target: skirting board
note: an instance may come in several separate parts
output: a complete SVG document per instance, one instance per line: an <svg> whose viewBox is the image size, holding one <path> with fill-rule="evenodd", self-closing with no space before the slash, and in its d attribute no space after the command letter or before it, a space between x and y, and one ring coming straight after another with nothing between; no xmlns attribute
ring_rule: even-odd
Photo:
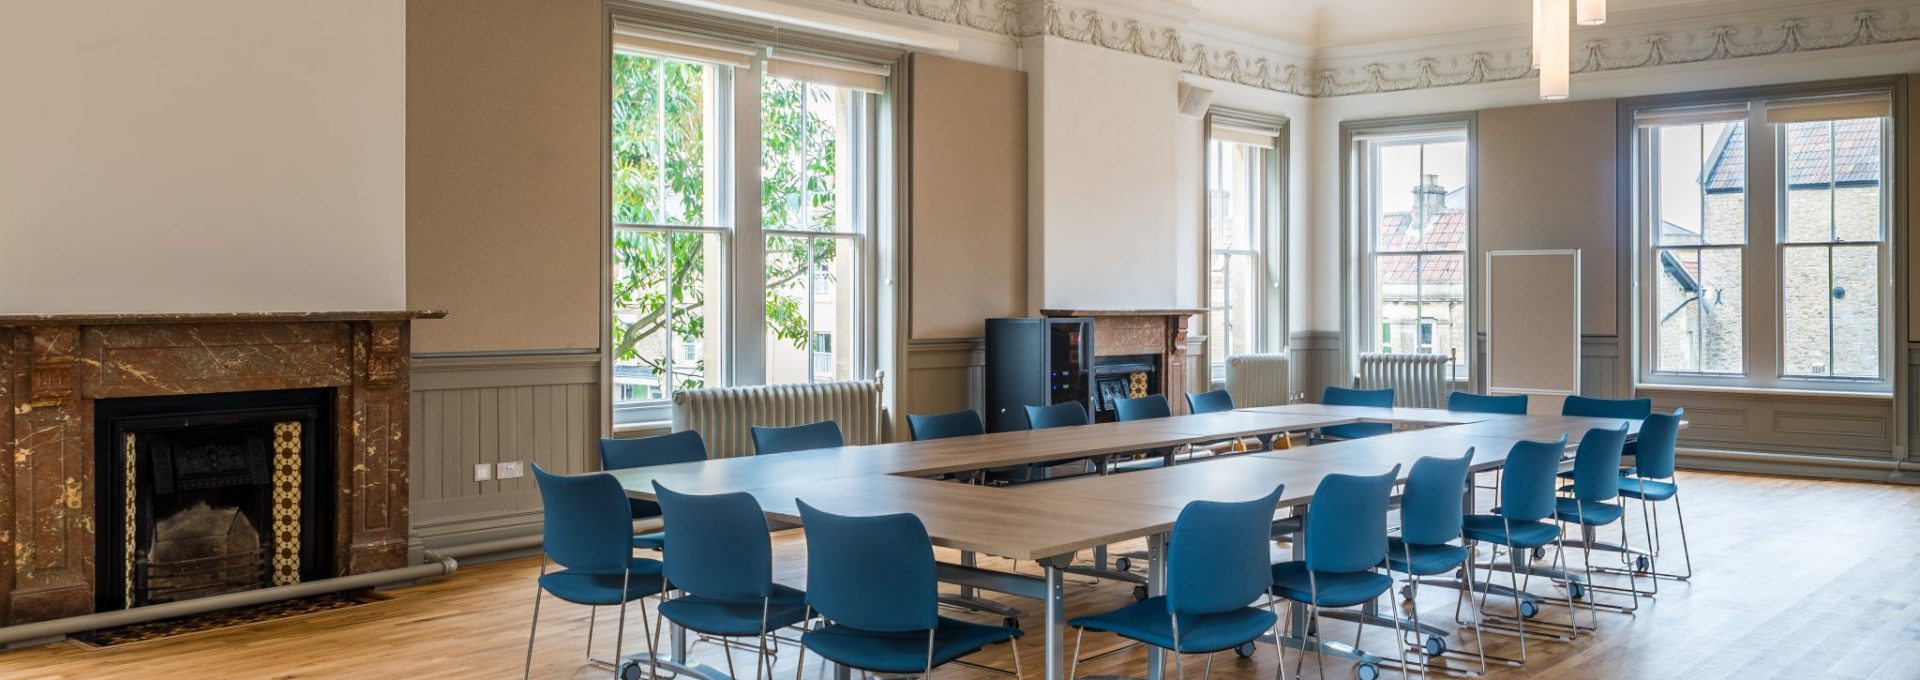
<svg viewBox="0 0 1920 680"><path fill-rule="evenodd" d="M1749 452L1713 449L1679 448L1676 452L1677 466L1687 469L1802 477L1914 484L1920 484L1920 462L1883 459Z"/></svg>

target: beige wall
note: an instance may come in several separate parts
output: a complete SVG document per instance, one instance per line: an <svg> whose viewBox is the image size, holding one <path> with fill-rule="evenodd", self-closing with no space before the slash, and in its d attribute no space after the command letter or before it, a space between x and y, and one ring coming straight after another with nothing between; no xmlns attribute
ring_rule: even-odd
<svg viewBox="0 0 1920 680"><path fill-rule="evenodd" d="M1478 226L1480 252L1474 255L1473 266L1483 267L1485 251L1580 248L1582 269L1581 332L1587 335L1614 335L1617 329L1616 163L1615 99L1596 100L1488 109L1478 112Z"/></svg>
<svg viewBox="0 0 1920 680"><path fill-rule="evenodd" d="M595 0L496 0L482 4L445 0L410 0L407 4L407 304L451 311L448 319L417 323L414 346L418 353L593 348L600 345L602 246L603 11Z"/></svg>
<svg viewBox="0 0 1920 680"><path fill-rule="evenodd" d="M196 2L11 0L0 4L0 178L0 313L335 310L401 307L405 302L405 17L400 4L384 0L262 3L251 0L201 0Z"/></svg>
<svg viewBox="0 0 1920 680"><path fill-rule="evenodd" d="M1020 71L921 54L913 56L911 92L911 285L911 339L967 338L984 336L984 318L1025 314L1027 289L1027 129L1027 77Z"/></svg>

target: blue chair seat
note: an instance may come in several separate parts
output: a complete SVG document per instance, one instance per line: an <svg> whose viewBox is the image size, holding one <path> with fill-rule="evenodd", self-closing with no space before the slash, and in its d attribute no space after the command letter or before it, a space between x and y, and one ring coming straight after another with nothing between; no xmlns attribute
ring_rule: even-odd
<svg viewBox="0 0 1920 680"><path fill-rule="evenodd" d="M1583 501L1565 497L1556 499L1555 514L1558 520L1592 526L1607 525L1619 520L1623 513L1622 507L1616 504L1593 501Z"/></svg>
<svg viewBox="0 0 1920 680"><path fill-rule="evenodd" d="M1392 587L1393 581L1389 575L1368 571L1337 573L1313 573L1311 583L1304 561L1290 561L1273 565L1270 593L1289 600L1336 608L1353 606L1372 601ZM1311 595L1316 589L1309 586L1317 586L1318 602L1311 601Z"/></svg>
<svg viewBox="0 0 1920 680"><path fill-rule="evenodd" d="M1386 423L1352 423L1321 428L1321 434L1326 437L1334 439L1357 439L1393 433L1393 425Z"/></svg>
<svg viewBox="0 0 1920 680"><path fill-rule="evenodd" d="M1392 570L1417 576L1435 575L1449 572L1459 567L1469 556L1465 547L1447 544L1430 545L1426 544L1408 544L1398 537L1390 537L1387 564Z"/></svg>
<svg viewBox="0 0 1920 680"><path fill-rule="evenodd" d="M545 574L538 577L539 585L549 593L571 603L594 606L611 606L658 594L663 591L662 563L656 560L641 558L631 558L631 577L621 574L583 573L565 570ZM627 586L624 598L621 589L623 578Z"/></svg>
<svg viewBox="0 0 1920 680"><path fill-rule="evenodd" d="M1623 497L1657 501L1664 501L1673 498L1677 492L1677 485L1673 483L1632 477L1627 477L1620 480L1619 495Z"/></svg>
<svg viewBox="0 0 1920 680"><path fill-rule="evenodd" d="M1497 515L1470 515L1464 518L1463 534L1471 540L1522 548L1540 547L1554 542L1560 533L1558 526L1538 521L1516 520L1511 522L1511 536L1508 532L1508 520Z"/></svg>
<svg viewBox="0 0 1920 680"><path fill-rule="evenodd" d="M797 624L806 617L805 592L775 583L770 601L764 603L759 599L731 600L691 595L670 599L660 604L658 610L661 616L688 629L711 635L726 636L751 636L760 634L763 613L769 631Z"/></svg>
<svg viewBox="0 0 1920 680"><path fill-rule="evenodd" d="M1179 623L1180 637L1179 651L1183 653L1209 653L1233 648L1257 638L1273 628L1278 619L1274 613L1265 608L1246 607L1228 612L1199 616L1182 616ZM1165 649L1175 649L1166 597L1157 596L1141 600L1120 609L1076 618L1069 622L1071 626L1115 634Z"/></svg>
<svg viewBox="0 0 1920 680"><path fill-rule="evenodd" d="M665 544L665 531L637 534L632 537L632 544L635 549L658 550L663 549Z"/></svg>
<svg viewBox="0 0 1920 680"><path fill-rule="evenodd" d="M839 664L869 671L887 673L920 673L926 668L928 660L928 640L925 631L897 632L874 632L833 624L803 634L802 639L807 648ZM979 624L939 617L932 647L932 665L938 666L981 649L988 645L1020 637L1022 633L1019 629Z"/></svg>

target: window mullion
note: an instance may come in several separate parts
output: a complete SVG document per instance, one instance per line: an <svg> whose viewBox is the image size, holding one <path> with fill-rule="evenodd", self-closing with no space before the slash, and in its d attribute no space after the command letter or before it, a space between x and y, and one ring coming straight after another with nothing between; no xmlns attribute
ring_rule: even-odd
<svg viewBox="0 0 1920 680"><path fill-rule="evenodd" d="M764 58L757 55L747 68L734 70L731 85L733 148L731 156L732 200L734 230L733 271L729 313L732 323L730 364L733 384L750 385L764 383L766 374L765 356L766 330L765 308L767 243L763 229L761 156L763 144L761 135L762 109L761 95Z"/></svg>

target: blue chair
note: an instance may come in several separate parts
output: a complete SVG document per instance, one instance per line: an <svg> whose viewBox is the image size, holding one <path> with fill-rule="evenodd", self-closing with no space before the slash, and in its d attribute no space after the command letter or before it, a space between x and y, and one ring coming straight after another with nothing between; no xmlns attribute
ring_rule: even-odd
<svg viewBox="0 0 1920 680"><path fill-rule="evenodd" d="M1409 575L1409 599L1417 602L1421 577L1433 577L1460 571L1466 579L1462 582L1445 584L1459 587L1461 600L1470 600L1474 588L1471 568L1463 569L1472 555L1465 546L1453 544L1463 538L1464 501L1475 448L1469 447L1463 456L1453 459L1423 457L1415 462L1404 485L1401 501L1399 536L1389 536L1386 566L1390 571ZM1477 608L1473 622L1482 676L1486 673L1484 639L1481 635L1480 619ZM1445 639L1430 638L1419 649L1430 657L1446 652ZM1417 607L1410 607L1415 631L1422 629ZM1456 602L1456 624L1460 621ZM1428 671L1423 663L1422 676Z"/></svg>
<svg viewBox="0 0 1920 680"><path fill-rule="evenodd" d="M617 480L607 474L554 475L532 464L544 511L543 558L539 577L523 677L529 677L542 595L551 594L564 601L591 607L587 649L589 662L593 662L591 630L599 606L619 606L620 612L616 636L615 660L622 658L627 603L640 600L642 622L650 654L654 651L651 627L647 625L644 598L661 594L664 589L662 562L632 556L631 521L624 491ZM549 564L559 566L561 571L548 572ZM618 680L621 671L616 665L613 676Z"/></svg>
<svg viewBox="0 0 1920 680"><path fill-rule="evenodd" d="M1675 452L1680 425L1684 418L1684 409L1677 409L1670 415L1653 413L1644 420L1635 444L1637 455L1634 466L1620 481L1620 495L1625 498L1640 499L1648 548L1651 555L1634 568L1653 577L1655 593L1660 577L1683 581L1690 579L1693 570L1678 490L1675 466ZM1660 536L1658 502L1673 501L1678 521L1685 572L1667 573L1658 571L1656 562L1663 546Z"/></svg>
<svg viewBox="0 0 1920 680"><path fill-rule="evenodd" d="M1170 404L1164 395L1152 394L1141 397L1115 400L1115 415L1117 421L1129 421L1167 417L1171 415Z"/></svg>
<svg viewBox="0 0 1920 680"><path fill-rule="evenodd" d="M802 634L802 646L841 666L877 673L922 674L993 644L1013 641L1023 634L1018 628L977 624L939 616L935 563L930 540L922 522L912 514L854 517L826 513L803 502L797 502L807 536L807 606L825 620L824 624ZM1017 675L1019 671L1018 647L1012 644Z"/></svg>
<svg viewBox="0 0 1920 680"><path fill-rule="evenodd" d="M1395 391L1391 388L1372 390L1362 390L1330 386L1323 390L1322 403L1329 405L1361 406L1390 408L1394 405ZM1328 439L1354 439L1387 434L1393 432L1393 425L1386 423L1354 423L1320 428L1322 437Z"/></svg>
<svg viewBox="0 0 1920 680"><path fill-rule="evenodd" d="M806 620L805 592L772 581L772 548L763 509L750 493L693 495L677 493L655 482L654 486L675 549L665 555L664 575L668 589L680 593L658 605L659 616L696 633L720 637L757 637L758 663L765 667L768 633ZM729 677L736 677L730 652L726 657Z"/></svg>
<svg viewBox="0 0 1920 680"><path fill-rule="evenodd" d="M601 438L598 444L602 470L616 470L706 460L707 452L703 439L697 431L688 430L669 434L643 438ZM634 519L657 517L661 515L660 507L655 502L629 498L628 502ZM634 535L632 542L637 549L660 550L664 547L664 531Z"/></svg>
<svg viewBox="0 0 1920 680"><path fill-rule="evenodd" d="M1628 570L1630 589L1621 589L1593 584L1592 550L1597 547L1627 555L1633 554L1626 538L1630 535L1624 522L1624 506L1618 502L1621 486L1620 461L1629 426L1623 422L1617 429L1592 428L1582 437L1575 454L1573 484L1562 489L1572 494L1556 499L1555 517L1559 522L1579 527L1580 539L1562 543L1580 548L1583 554L1583 568L1587 582L1586 589L1622 592L1632 595L1634 605L1625 608L1609 607L1631 612L1637 610L1639 592L1636 575ZM1596 539L1597 528L1620 523L1621 543L1617 545L1599 544ZM1587 598L1590 613L1597 628L1597 604L1591 594Z"/></svg>
<svg viewBox="0 0 1920 680"><path fill-rule="evenodd" d="M1242 502L1194 501L1184 506L1168 538L1165 594L1147 598L1108 612L1072 619L1068 624L1078 629L1069 680L1076 678L1082 637L1087 630L1109 633L1174 652L1177 669L1180 654L1205 654L1240 647L1255 641L1273 628L1278 619L1271 602L1264 608L1255 605L1269 585L1269 529L1282 488L1278 486L1263 498Z"/></svg>
<svg viewBox="0 0 1920 680"><path fill-rule="evenodd" d="M1077 402L1066 402L1047 406L1038 406L1028 405L1024 407L1030 429L1047 429L1056 427L1085 425L1090 423L1085 406Z"/></svg>
<svg viewBox="0 0 1920 680"><path fill-rule="evenodd" d="M1607 399L1570 395L1565 398L1562 409L1562 415L1640 420L1651 414L1652 404L1649 398L1627 399Z"/></svg>
<svg viewBox="0 0 1920 680"><path fill-rule="evenodd" d="M908 415L908 422L911 439L919 441L985 434L984 424L977 413L969 409L937 415Z"/></svg>
<svg viewBox="0 0 1920 680"><path fill-rule="evenodd" d="M1507 395L1503 396L1483 395L1460 391L1455 391L1449 394L1446 408L1451 411L1516 415L1523 415L1527 413L1528 395Z"/></svg>
<svg viewBox="0 0 1920 680"><path fill-rule="evenodd" d="M1230 393L1224 389L1199 393L1191 392L1185 393L1191 414L1199 414L1230 411L1234 409L1234 404Z"/></svg>
<svg viewBox="0 0 1920 680"><path fill-rule="evenodd" d="M1483 618L1495 622L1504 621L1517 630L1521 651L1519 662L1525 662L1528 615L1538 609L1538 599L1521 589L1519 575L1565 576L1552 571L1537 569L1530 564L1531 554L1535 549L1561 544L1560 526L1550 522L1556 510L1555 474L1565 451L1567 437L1563 435L1555 441L1521 441L1514 444L1505 461L1499 493L1499 503L1490 514L1467 515L1463 522L1463 534L1468 541L1470 554L1474 545L1482 542L1506 547L1511 562L1507 565L1487 564L1484 568L1509 572L1510 582L1506 588L1483 582L1480 608L1483 612L1487 593L1505 592L1513 598L1515 608L1522 616L1500 619L1483 614ZM1570 587L1565 601L1570 613L1574 605ZM1568 632L1576 634L1582 629L1569 625ZM1535 627L1547 627L1546 623L1535 621Z"/></svg>
<svg viewBox="0 0 1920 680"><path fill-rule="evenodd" d="M1399 465L1384 474L1372 476L1330 474L1322 478L1308 507L1303 540L1304 560L1283 562L1271 566L1270 593L1276 597L1307 605L1313 621L1310 631L1325 631L1319 624L1320 610L1325 607L1342 608L1365 606L1392 590L1393 578L1374 570L1389 560L1389 548L1386 516ZM1397 647L1401 647L1401 668L1408 668L1398 617L1393 617ZM1326 677L1323 654L1315 654L1321 677ZM1355 669L1364 678L1367 671Z"/></svg>
<svg viewBox="0 0 1920 680"><path fill-rule="evenodd" d="M805 450L840 447L846 444L838 424L831 419L792 427L767 427L755 426L750 428L757 456Z"/></svg>

